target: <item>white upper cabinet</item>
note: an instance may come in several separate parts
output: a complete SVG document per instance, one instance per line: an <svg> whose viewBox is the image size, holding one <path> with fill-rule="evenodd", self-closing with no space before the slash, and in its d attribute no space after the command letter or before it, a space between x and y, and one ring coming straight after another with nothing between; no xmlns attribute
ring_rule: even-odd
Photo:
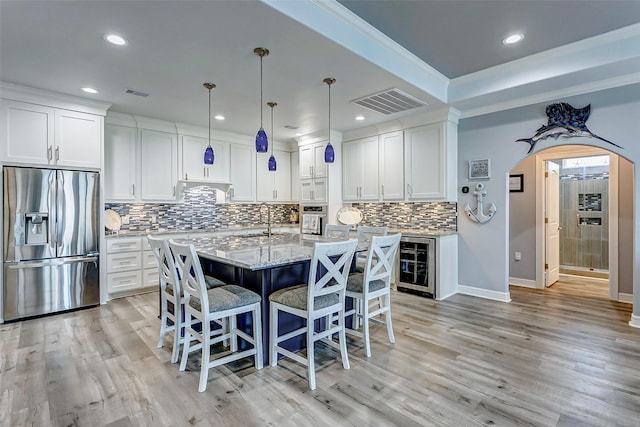
<svg viewBox="0 0 640 427"><path fill-rule="evenodd" d="M299 152L300 179L323 178L327 176L327 167L324 161L324 151L327 144L323 142L321 143L316 143L307 145L300 147Z"/></svg>
<svg viewBox="0 0 640 427"><path fill-rule="evenodd" d="M53 108L11 100L2 100L0 126L2 138L6 141L0 154L3 161L30 164L64 166L83 168L100 169L101 165L102 130L102 116Z"/></svg>
<svg viewBox="0 0 640 427"><path fill-rule="evenodd" d="M105 198L107 201L116 200L136 200L136 165L137 155L136 151L138 130L135 128L109 124L105 124L105 168L103 176L104 178Z"/></svg>
<svg viewBox="0 0 640 427"><path fill-rule="evenodd" d="M208 145L208 139L194 136L183 135L181 139L180 151L181 167L179 174L179 179L201 180L215 182L229 182L229 143L216 140L211 140L211 145L214 152L214 165L204 165L204 152Z"/></svg>
<svg viewBox="0 0 640 427"><path fill-rule="evenodd" d="M299 170L300 172L299 161L299 151L295 152L292 152L290 157L291 161L290 169L291 171L291 178L290 182L291 188L291 201L298 202L300 201L300 195L301 191L300 182L300 177Z"/></svg>
<svg viewBox="0 0 640 427"><path fill-rule="evenodd" d="M268 171L268 160L271 153L257 153L257 170L256 175L257 179L256 186L256 195L257 201L263 202L278 201L291 201L291 168L290 153L285 151L277 150L273 151L277 166L276 171Z"/></svg>
<svg viewBox="0 0 640 427"><path fill-rule="evenodd" d="M343 159L343 200L348 201L371 200L378 200L378 136L373 136L353 141L343 143L342 149Z"/></svg>
<svg viewBox="0 0 640 427"><path fill-rule="evenodd" d="M447 197L447 147L445 141L445 123L439 123L405 130L405 167L406 199L411 200L436 199L443 199Z"/></svg>
<svg viewBox="0 0 640 427"><path fill-rule="evenodd" d="M140 131L141 183L141 198L144 200L171 201L176 199L177 171L177 135L172 133L144 129Z"/></svg>
<svg viewBox="0 0 640 427"><path fill-rule="evenodd" d="M255 201L256 156L255 147L251 145L232 144L230 146L230 180L232 184L230 191L230 200L234 202L250 202Z"/></svg>
<svg viewBox="0 0 640 427"><path fill-rule="evenodd" d="M103 119L99 116L84 113L62 110L55 110L55 116L54 159L56 165L71 166L85 168L101 168L101 151Z"/></svg>
<svg viewBox="0 0 640 427"><path fill-rule="evenodd" d="M379 166L380 194L382 200L403 200L405 191L404 182L404 135L402 131L396 131L383 134L379 136Z"/></svg>

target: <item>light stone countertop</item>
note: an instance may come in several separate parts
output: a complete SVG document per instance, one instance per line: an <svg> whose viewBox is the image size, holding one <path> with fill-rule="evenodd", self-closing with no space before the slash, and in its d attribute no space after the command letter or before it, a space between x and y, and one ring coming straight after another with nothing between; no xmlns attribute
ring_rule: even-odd
<svg viewBox="0 0 640 427"><path fill-rule="evenodd" d="M283 233L270 237L264 236L256 237L236 235L199 237L184 239L174 239L178 243L194 245L199 256L216 261L252 270L259 270L310 260L312 256L313 247L316 242L340 241L336 239L327 239L320 236L302 235L291 233ZM368 244L359 242L357 251L366 251Z"/></svg>

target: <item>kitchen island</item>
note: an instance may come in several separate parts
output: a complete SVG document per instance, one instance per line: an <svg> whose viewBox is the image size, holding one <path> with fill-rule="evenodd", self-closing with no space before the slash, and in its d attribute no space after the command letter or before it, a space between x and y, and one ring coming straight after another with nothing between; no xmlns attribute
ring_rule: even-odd
<svg viewBox="0 0 640 427"><path fill-rule="evenodd" d="M182 244L193 244L200 258L204 274L215 277L229 284L236 284L259 294L262 299L262 331L269 331L269 295L280 289L307 283L314 244L318 242L338 241L318 236L302 235L287 233L273 235L269 237L264 235L225 236L211 236L174 240ZM303 321L299 318L282 312L279 321L280 335L303 326ZM290 350L296 351L305 347L304 336L300 336L288 342ZM251 333L251 316L243 316L238 321L239 328ZM265 364L269 363L268 333L263 333L263 351ZM367 243L359 243L357 251L366 251Z"/></svg>

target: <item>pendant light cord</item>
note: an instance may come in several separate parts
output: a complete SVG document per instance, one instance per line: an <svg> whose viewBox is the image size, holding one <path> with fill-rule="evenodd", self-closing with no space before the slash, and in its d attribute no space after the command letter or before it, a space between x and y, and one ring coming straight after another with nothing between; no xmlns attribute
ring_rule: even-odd
<svg viewBox="0 0 640 427"><path fill-rule="evenodd" d="M330 146L331 144L331 83L328 84L329 89L328 96L328 142Z"/></svg>
<svg viewBox="0 0 640 427"><path fill-rule="evenodd" d="M263 55L261 55L260 58L260 105L261 125L261 130L263 127L263 113L262 109L263 97Z"/></svg>
<svg viewBox="0 0 640 427"><path fill-rule="evenodd" d="M213 88L209 87L209 104L208 123L208 147L211 147L210 141L211 137L211 89Z"/></svg>

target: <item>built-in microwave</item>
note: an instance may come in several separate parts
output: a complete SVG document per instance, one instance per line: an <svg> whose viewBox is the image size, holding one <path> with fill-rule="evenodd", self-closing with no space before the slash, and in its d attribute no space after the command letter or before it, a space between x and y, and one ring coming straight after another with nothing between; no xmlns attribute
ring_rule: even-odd
<svg viewBox="0 0 640 427"><path fill-rule="evenodd" d="M432 298L436 297L435 281L436 277L435 264L435 249L436 239L432 238L403 236L400 243L396 277L397 289L400 291L414 292Z"/></svg>
<svg viewBox="0 0 640 427"><path fill-rule="evenodd" d="M325 226L327 219L327 205L300 205L300 220L301 234L323 235Z"/></svg>

